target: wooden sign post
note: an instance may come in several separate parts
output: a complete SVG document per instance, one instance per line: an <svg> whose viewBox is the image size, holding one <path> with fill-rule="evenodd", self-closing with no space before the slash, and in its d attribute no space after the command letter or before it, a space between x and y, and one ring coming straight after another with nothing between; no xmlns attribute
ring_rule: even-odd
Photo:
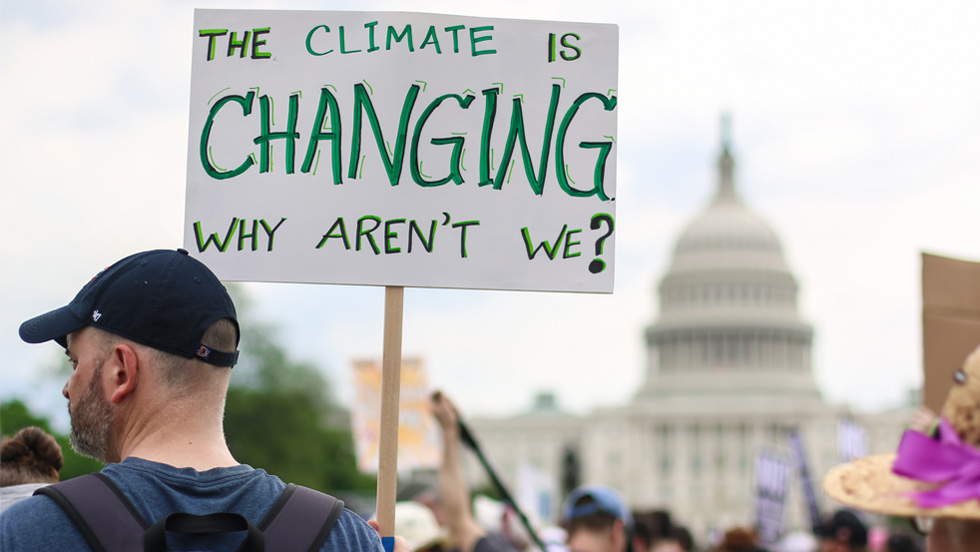
<svg viewBox="0 0 980 552"><path fill-rule="evenodd" d="M385 301L383 347L379 463L377 494L377 519L383 536L394 536L394 511L397 489L397 470L398 426L403 313L404 287L388 285L385 289Z"/></svg>

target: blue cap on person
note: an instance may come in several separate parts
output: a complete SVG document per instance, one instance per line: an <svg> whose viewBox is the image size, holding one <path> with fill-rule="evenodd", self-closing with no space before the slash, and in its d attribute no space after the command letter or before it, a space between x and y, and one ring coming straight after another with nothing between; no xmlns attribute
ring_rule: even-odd
<svg viewBox="0 0 980 552"><path fill-rule="evenodd" d="M20 327L19 336L29 344L54 340L63 346L67 346L67 335L89 325L153 348L187 358L195 358L216 366L233 366L237 361L238 351L218 351L205 346L201 341L206 330L219 319L228 318L238 327L235 307L226 289L208 267L190 256L185 249L147 251L128 256L100 272L83 287L69 304L26 321Z"/></svg>
<svg viewBox="0 0 980 552"><path fill-rule="evenodd" d="M579 487L572 491L566 499L562 508L561 517L562 522L566 524L579 517L595 514L605 514L622 520L628 530L632 530L633 522L631 513L617 493L610 488L596 485Z"/></svg>

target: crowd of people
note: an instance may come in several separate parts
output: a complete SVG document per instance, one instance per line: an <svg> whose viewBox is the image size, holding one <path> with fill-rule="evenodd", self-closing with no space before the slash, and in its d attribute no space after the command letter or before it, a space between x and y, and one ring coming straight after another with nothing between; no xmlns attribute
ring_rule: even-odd
<svg viewBox="0 0 980 552"><path fill-rule="evenodd" d="M674 521L668 511L632 511L613 489L598 485L586 485L574 489L563 501L558 525L531 528L548 552L923 552L924 539L908 523L889 530L882 527L869 528L868 516L849 509L839 509L808 531L800 530L788 533L776 543L767 546L761 543L752 527L733 527L702 543L696 543L688 529ZM476 520L472 513L473 500L465 486L459 458L458 413L449 399L441 392L432 397L432 410L442 430L444 455L434 495L427 492L417 493L417 500L398 502L396 510L396 532L405 535L414 550L440 552L452 550L463 552L531 552L537 549L533 538L515 521L511 507L504 508L502 523Z"/></svg>
<svg viewBox="0 0 980 552"><path fill-rule="evenodd" d="M395 504L395 537L380 537L380 526L344 508L332 516L292 507L283 499L298 491L273 475L236 461L226 445L222 427L224 404L241 334L232 300L212 271L182 250L157 250L135 254L117 262L91 279L68 305L24 322L19 335L30 344L53 340L64 347L74 369L63 390L71 417L71 447L106 464L99 477L146 527L159 527L172 549L236 549L242 532L273 531L270 522L284 511L292 517L289 531L317 522L313 550L521 552L544 548L548 552L922 552L980 551L980 348L954 376L955 383L940 416L907 432L896 456L864 458L833 470L823 484L828 495L854 510L839 510L810 531L787 535L783 540L763 548L751 527L730 527L717 538L698 543L666 512L635 512L610 488L594 485L575 487L563 501L558 525L522 528L514 518L526 519L512 503L497 528L477 521L461 464L461 427L457 408L443 392L431 395L431 410L442 432L443 454L436 486L413 500ZM39 428L26 428L2 444L3 512L0 516L0 547L4 550L88 550L100 538L65 501L56 483L63 458L57 444ZM918 520L925 539L900 531L869 530L862 511ZM207 526L207 541L177 522L177 514L211 522L213 513L245 522L232 532Z"/></svg>

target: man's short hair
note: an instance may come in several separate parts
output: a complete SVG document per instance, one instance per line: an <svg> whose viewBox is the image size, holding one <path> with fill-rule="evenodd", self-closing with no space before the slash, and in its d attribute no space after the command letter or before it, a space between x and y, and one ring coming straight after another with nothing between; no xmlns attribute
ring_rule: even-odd
<svg viewBox="0 0 980 552"><path fill-rule="evenodd" d="M155 349L149 348L156 361L156 365L166 383L174 391L190 391L196 387L204 385L213 370L220 368L200 363L195 359L190 359ZM216 350L234 350L237 342L237 326L231 319L223 318L218 320L207 329L201 340L202 344Z"/></svg>
<svg viewBox="0 0 980 552"><path fill-rule="evenodd" d="M595 531L611 528L617 520L621 520L624 524L628 534L632 534L633 522L631 514L617 494L611 489L600 486L583 486L572 491L566 500L562 510L562 522L570 534L574 533L579 527Z"/></svg>

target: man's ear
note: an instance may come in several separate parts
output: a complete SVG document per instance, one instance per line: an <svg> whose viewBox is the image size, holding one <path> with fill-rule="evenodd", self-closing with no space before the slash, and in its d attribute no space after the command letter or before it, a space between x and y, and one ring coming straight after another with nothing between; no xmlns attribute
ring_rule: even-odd
<svg viewBox="0 0 980 552"><path fill-rule="evenodd" d="M110 366L110 401L117 405L134 392L139 382L140 370L140 357L132 347L125 343L118 343L113 347Z"/></svg>

